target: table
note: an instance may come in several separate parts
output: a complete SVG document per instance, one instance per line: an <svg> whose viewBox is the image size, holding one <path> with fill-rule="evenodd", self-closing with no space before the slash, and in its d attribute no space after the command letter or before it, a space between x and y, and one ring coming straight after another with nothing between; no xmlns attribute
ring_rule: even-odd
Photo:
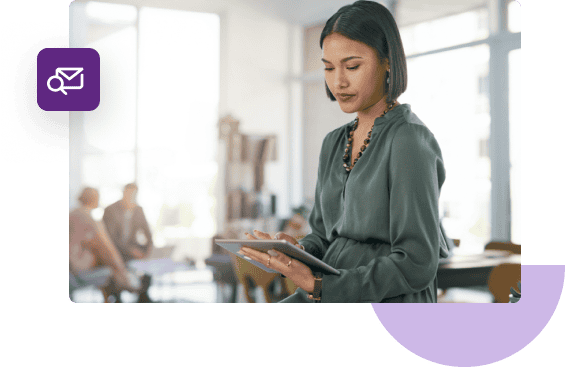
<svg viewBox="0 0 565 367"><path fill-rule="evenodd" d="M521 264L521 255L511 253L507 251L499 250L485 250L483 253L466 255L455 255L449 258L444 259L440 259L437 273L438 279L438 288L445 289L453 287L487 286L490 273L494 267L504 263L508 263Z"/></svg>

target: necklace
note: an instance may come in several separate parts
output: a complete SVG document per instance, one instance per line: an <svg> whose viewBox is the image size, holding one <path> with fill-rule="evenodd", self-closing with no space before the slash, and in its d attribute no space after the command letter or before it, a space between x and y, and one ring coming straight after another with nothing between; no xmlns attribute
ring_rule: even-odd
<svg viewBox="0 0 565 367"><path fill-rule="evenodd" d="M348 141L343 158L344 163L343 166L345 168L346 172L350 172L353 168L367 147L370 142L372 131L374 127L374 123L369 132L366 139L364 140L364 144L361 146L360 151L357 156L349 167L348 162L350 157L349 154L349 149L353 150L352 149L353 135L358 126L359 119L360 118L356 117L354 125L352 129L349 134ZM386 113L393 109L395 106L396 101L393 102L387 106L383 112L379 117L383 117Z"/></svg>

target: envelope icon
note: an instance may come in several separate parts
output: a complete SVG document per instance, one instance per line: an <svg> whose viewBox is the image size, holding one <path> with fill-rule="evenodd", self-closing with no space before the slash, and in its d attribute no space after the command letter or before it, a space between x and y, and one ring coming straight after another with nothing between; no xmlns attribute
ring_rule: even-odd
<svg viewBox="0 0 565 367"><path fill-rule="evenodd" d="M51 91L56 92L60 91L64 94L67 95L66 89L82 89L84 85L84 79L83 68L77 67L61 67L56 69L56 73L48 79L47 84L48 87ZM63 78L70 81L79 75L80 74L80 86L65 86ZM52 88L50 83L52 79L57 79L60 83L59 88Z"/></svg>

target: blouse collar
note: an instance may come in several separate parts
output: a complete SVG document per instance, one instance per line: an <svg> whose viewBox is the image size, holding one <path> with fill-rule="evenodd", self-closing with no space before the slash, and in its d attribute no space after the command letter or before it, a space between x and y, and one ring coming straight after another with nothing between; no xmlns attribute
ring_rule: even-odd
<svg viewBox="0 0 565 367"><path fill-rule="evenodd" d="M411 111L411 105L406 103L402 104L400 104L394 108L389 112L382 117L384 118L376 118L374 122L375 126L379 125L391 120L392 118L397 116L400 114L410 113ZM348 124L349 128L353 128L355 121L355 119Z"/></svg>

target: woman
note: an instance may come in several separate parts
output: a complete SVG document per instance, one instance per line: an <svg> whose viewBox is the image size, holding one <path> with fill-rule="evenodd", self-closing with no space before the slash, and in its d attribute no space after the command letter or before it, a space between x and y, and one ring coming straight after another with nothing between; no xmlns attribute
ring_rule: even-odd
<svg viewBox="0 0 565 367"><path fill-rule="evenodd" d="M320 155L314 207L308 221L313 231L298 242L292 237L278 233L276 238L285 239L339 270L341 275L313 274L309 267L277 251L266 254L247 248L242 249L243 254L276 270L292 280L300 288L283 302L437 302L437 270L439 258L449 254L441 228L438 210L440 190L445 179L445 172L440 148L433 135L411 110L410 104L399 104L396 100L407 88L407 73L405 55L397 26L390 12L382 5L369 1L357 1L342 8L327 21L320 38L324 64L327 96L333 101L337 100L343 112L358 114L355 120L332 131L324 138ZM249 239L268 239L270 235L255 230L255 236L246 234Z"/></svg>
<svg viewBox="0 0 565 367"><path fill-rule="evenodd" d="M75 274L82 271L89 270L98 266L109 266L113 271L113 279L120 290L126 290L134 293L140 290L139 286L133 284L128 275L126 267L120 255L108 235L104 225L101 221L95 221L91 215L92 210L98 208L99 196L97 189L87 187L82 192L79 198L81 206L70 213L69 261L70 271Z"/></svg>

